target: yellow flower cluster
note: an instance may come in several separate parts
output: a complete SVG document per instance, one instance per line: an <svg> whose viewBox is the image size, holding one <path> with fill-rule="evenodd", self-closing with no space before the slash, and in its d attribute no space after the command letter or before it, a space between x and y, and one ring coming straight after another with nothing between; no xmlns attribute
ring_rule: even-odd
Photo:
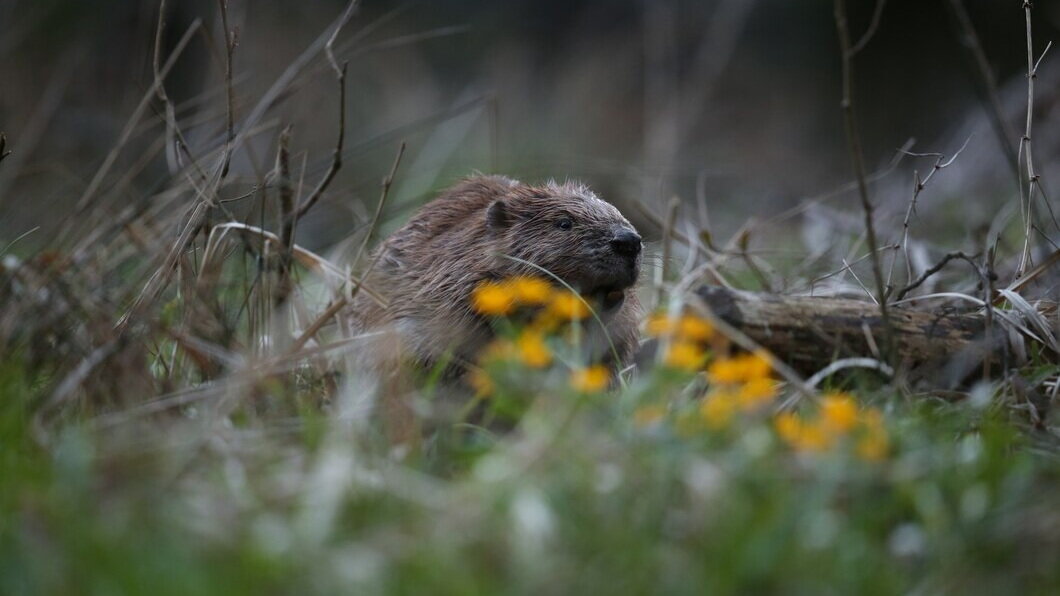
<svg viewBox="0 0 1060 596"><path fill-rule="evenodd" d="M496 387L487 370L491 364L499 362L518 362L529 368L542 369L553 364L554 356L545 337L564 323L586 319L591 313L590 307L582 297L574 292L554 286L545 279L527 276L518 276L503 280L482 282L472 292L470 298L471 307L480 314L495 317L509 316L524 308L533 317L514 338L500 338L491 343L479 356L478 365L468 374L468 382L479 396L494 394ZM611 377L610 370L602 366L592 366L574 370L570 377L570 387L581 393L595 393L608 388Z"/></svg>
<svg viewBox="0 0 1060 596"><path fill-rule="evenodd" d="M548 366L552 361L552 354L545 343L543 335L536 331L530 330L526 330L515 340L518 355L521 361L528 366L534 368L542 368Z"/></svg>
<svg viewBox="0 0 1060 596"><path fill-rule="evenodd" d="M708 378L711 382L712 389L701 404L700 410L704 420L709 427L717 429L727 426L737 411L753 412L772 401L778 392L777 383L771 376L772 368L766 355L757 353L742 354L712 362L707 371Z"/></svg>
<svg viewBox="0 0 1060 596"><path fill-rule="evenodd" d="M865 460L876 461L885 457L889 448L889 442L880 411L874 408L859 410L853 397L845 393L830 393L822 399L816 418L808 421L794 413L782 413L773 422L778 435L787 443L798 451L811 452L821 452L831 449L848 438L856 441L855 448L857 455Z"/></svg>
<svg viewBox="0 0 1060 596"><path fill-rule="evenodd" d="M576 369L571 373L570 384L576 391L583 393L594 393L599 392L607 388L610 382L611 374L607 367L600 365L595 365L586 368Z"/></svg>
<svg viewBox="0 0 1060 596"><path fill-rule="evenodd" d="M583 319L590 314L589 307L578 294L564 289L558 289L542 278L523 276L519 276L500 281L488 281L480 283L471 293L471 306L478 313L489 316L508 316L521 307L544 307L541 316L550 320L570 321Z"/></svg>
<svg viewBox="0 0 1060 596"><path fill-rule="evenodd" d="M678 317L673 317L665 313L655 313L648 318L645 324L645 330L648 335L653 337L674 336L685 340L705 342L713 338L714 330L710 322L693 314L686 313Z"/></svg>
<svg viewBox="0 0 1060 596"><path fill-rule="evenodd" d="M706 360L707 354L705 346L714 336L714 330L709 321L690 313L685 313L678 316L672 316L665 313L655 313L645 321L645 333L652 337L669 339L662 361L667 367L692 372L701 369Z"/></svg>
<svg viewBox="0 0 1060 596"><path fill-rule="evenodd" d="M772 367L768 358L764 353L755 352L737 355L727 359L718 360L712 363L707 372L708 377L713 383L724 384L736 384L745 383L770 377Z"/></svg>

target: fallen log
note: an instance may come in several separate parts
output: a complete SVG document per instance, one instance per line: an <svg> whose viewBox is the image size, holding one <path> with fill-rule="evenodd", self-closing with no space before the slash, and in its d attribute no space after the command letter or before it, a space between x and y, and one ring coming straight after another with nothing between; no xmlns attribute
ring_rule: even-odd
<svg viewBox="0 0 1060 596"><path fill-rule="evenodd" d="M810 375L839 358L859 357L880 358L879 347L885 332L879 309L874 303L860 300L820 297L782 295L734 290L715 286L701 286L695 293L713 315L746 335L800 372ZM930 376L933 386L955 386L967 380L977 371L981 374L1014 364L1013 359L1025 351L1022 336L995 319L987 338L987 318L982 311L961 311L948 306L929 310L918 308L897 306L890 309L893 343L900 369L917 371L919 378Z"/></svg>

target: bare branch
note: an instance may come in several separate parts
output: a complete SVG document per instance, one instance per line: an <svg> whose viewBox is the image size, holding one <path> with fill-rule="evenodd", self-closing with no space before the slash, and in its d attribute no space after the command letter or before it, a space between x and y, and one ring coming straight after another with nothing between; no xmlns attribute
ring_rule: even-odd
<svg viewBox="0 0 1060 596"><path fill-rule="evenodd" d="M296 217L300 218L306 214L319 199L341 167L345 133L346 76L348 63L343 63L340 68L333 52L333 45L348 16L344 20L339 22L324 47L324 51L330 65L335 73L339 87L339 111L338 134L330 166L325 175L317 186L297 210ZM351 15L356 2L351 2L349 9Z"/></svg>
<svg viewBox="0 0 1060 596"><path fill-rule="evenodd" d="M947 254L935 265L927 270L917 279L900 290L896 296L896 300L902 300L908 293L921 285L929 278L940 271L951 261L955 259L963 260L967 262L972 266L982 279L988 278L975 260L979 255L967 255L960 251L955 251Z"/></svg>
<svg viewBox="0 0 1060 596"><path fill-rule="evenodd" d="M346 76L347 64L344 63L338 75L338 81L340 89L339 102L339 112L338 135L333 151L331 164L324 176L308 197L304 200L295 213L296 218L302 218L316 203L330 184L341 167L342 163L342 155L345 133L345 120Z"/></svg>
<svg viewBox="0 0 1060 596"><path fill-rule="evenodd" d="M323 326L329 320L341 311L346 305L351 303L361 289L383 253L379 251L373 257L361 275L355 281L354 285L349 294L338 297L293 343L289 353L294 353L301 349ZM384 206L387 200L393 180L406 148L406 144L403 140L389 172L382 182L381 195L371 222L353 262L357 263L362 256L372 235L377 227Z"/></svg>
<svg viewBox="0 0 1060 596"><path fill-rule="evenodd" d="M912 195L903 223L902 239L895 247L895 252L892 258L887 278L887 286L889 291L892 287L892 278L898 250L903 250L907 272L906 283L913 279L911 262L908 247L908 236L911 219L915 213L919 195L924 189L935 173L951 165L965 149L971 140L971 135L950 159L946 160L944 155L940 153L919 153L905 152L905 154L915 157L935 157L936 159L931 172L921 180L919 172L914 171L914 187Z"/></svg>
<svg viewBox="0 0 1060 596"><path fill-rule="evenodd" d="M881 19L886 0L877 0L869 26L857 43L851 48L850 53L852 57L864 49L875 34L878 29Z"/></svg>
<svg viewBox="0 0 1060 596"><path fill-rule="evenodd" d="M225 66L226 116L226 139L223 164L221 171L222 180L228 173L235 135L234 130L234 98L233 75L233 60L234 50L238 42L235 33L230 29L227 10L228 0L218 0L222 23L226 59Z"/></svg>
<svg viewBox="0 0 1060 596"><path fill-rule="evenodd" d="M880 312L884 330L883 355L888 359L892 354L893 336L886 298L886 289L883 278L881 259L877 250L878 245L873 213L873 207L869 195L866 172L856 120L852 95L852 57L845 0L834 0L835 21L840 45L842 64L842 97L841 106L848 145L858 184L859 195L864 213L866 236L872 256L871 262Z"/></svg>
<svg viewBox="0 0 1060 596"><path fill-rule="evenodd" d="M297 218L294 207L294 193L291 184L290 171L289 148L291 126L287 125L282 131L279 137L276 168L279 199L280 200L281 240L285 247L290 247L293 243L294 229Z"/></svg>
<svg viewBox="0 0 1060 596"><path fill-rule="evenodd" d="M1032 33L1032 18L1031 14L1032 4L1030 0L1024 0L1023 7L1025 13L1027 58L1027 105L1024 135L1021 140L1019 155L1025 154L1027 188L1025 194L1021 183L1020 187L1021 201L1021 212L1024 218L1024 243L1019 264L1015 273L1016 278L1021 277L1032 264L1030 252L1031 232L1033 226L1035 189L1040 192L1040 182L1034 166L1031 142L1033 123L1034 89L1037 68L1045 54L1051 48L1051 42L1047 45L1040 58L1036 62L1034 55Z"/></svg>
<svg viewBox="0 0 1060 596"><path fill-rule="evenodd" d="M382 182L380 199L378 202L367 232L354 258L354 264L358 263L365 252L380 219L382 211L389 195L390 188L397 170L403 157L406 147L406 143L402 141L393 163L389 172Z"/></svg>

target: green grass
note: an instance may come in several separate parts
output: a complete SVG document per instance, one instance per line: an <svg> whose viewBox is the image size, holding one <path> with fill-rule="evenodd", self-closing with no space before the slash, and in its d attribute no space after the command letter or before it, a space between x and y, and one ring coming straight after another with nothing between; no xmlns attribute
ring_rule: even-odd
<svg viewBox="0 0 1060 596"><path fill-rule="evenodd" d="M883 461L865 462L841 447L820 454L795 453L777 438L766 415L741 415L726 429L687 431L671 418L645 427L631 423L631 411L639 404L674 397L674 373L643 374L625 393L580 397L557 390L530 407L518 431L509 435L440 431L421 450L399 458L372 431L345 420L340 396L332 420L307 411L292 431L267 415L250 417L230 428L217 430L180 416L101 429L76 419L47 430L47 444L37 442L30 423L42 386L12 354L0 371L0 593L177 594L282 593L788 593L1054 593L1060 585L1060 477L1055 450L1036 448L1034 434L1017 428L1020 417L1004 407L908 401L888 395L886 389L862 389L863 398L885 409L892 450Z"/></svg>

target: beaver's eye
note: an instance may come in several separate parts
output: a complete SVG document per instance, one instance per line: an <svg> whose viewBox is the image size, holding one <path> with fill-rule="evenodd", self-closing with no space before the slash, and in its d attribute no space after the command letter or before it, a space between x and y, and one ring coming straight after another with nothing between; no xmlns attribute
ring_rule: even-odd
<svg viewBox="0 0 1060 596"><path fill-rule="evenodd" d="M572 229L573 225L572 220L568 217L562 217L556 221L556 227L563 230L568 230Z"/></svg>

